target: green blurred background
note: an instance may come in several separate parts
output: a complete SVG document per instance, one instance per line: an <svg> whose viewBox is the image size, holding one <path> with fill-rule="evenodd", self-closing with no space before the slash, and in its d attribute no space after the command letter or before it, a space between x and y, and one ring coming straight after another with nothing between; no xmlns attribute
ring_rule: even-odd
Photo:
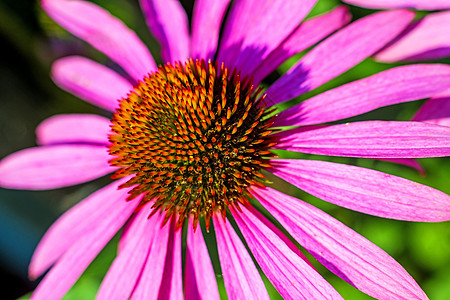
<svg viewBox="0 0 450 300"><path fill-rule="evenodd" d="M0 159L17 150L35 145L34 127L46 118L59 113L97 113L109 116L106 112L84 102L56 87L49 77L50 64L57 58L69 55L84 55L111 66L107 58L83 42L64 31L44 14L36 1L16 0L1 0L0 5L0 36L2 43L2 55L0 61L0 139ZM448 223L431 224L395 221L365 215L326 203L282 182L275 182L279 189L296 196L319 207L354 229L385 250L404 266L423 288L431 299L450 299L450 227ZM3 299L15 299L30 292L37 284L27 279L27 266L34 248L46 230L58 216L95 190L109 182L107 177L83 185L50 191L31 192L0 189L0 268L1 278L0 282ZM363 159L347 159L288 154L279 152L286 157L305 157L347 163L379 170L416 181L450 193L450 160L446 158L419 160L426 170L426 175L422 176L410 168L379 161ZM114 238L84 274L64 299L93 299L103 277L114 258L118 236ZM136 0L118 0L100 1L95 1L123 20L144 40L160 64L159 47L148 31ZM324 86L293 101L290 105L320 92L353 80L379 72L392 66L377 63L371 60L367 60ZM379 119L384 120L408 120L423 101L418 101L377 110L349 120ZM371 299L316 264L320 273L347 299ZM322 13L341 3L336 0L320 0L310 16ZM299 58L301 54L291 59L267 80L268 85ZM374 11L350 7L354 20ZM191 16L193 0L181 2ZM269 290L274 299L281 298L268 282ZM218 270L217 254L212 253L214 267ZM219 286L223 292L223 281L217 271ZM207 238L213 250L212 238ZM424 16L426 12L419 12L417 16ZM439 62L450 63L448 59Z"/></svg>

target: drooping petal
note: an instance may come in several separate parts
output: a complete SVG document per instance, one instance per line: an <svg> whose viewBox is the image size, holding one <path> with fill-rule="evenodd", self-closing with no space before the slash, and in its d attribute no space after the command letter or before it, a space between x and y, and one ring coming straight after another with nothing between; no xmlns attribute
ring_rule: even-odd
<svg viewBox="0 0 450 300"><path fill-rule="evenodd" d="M9 155L0 162L0 186L12 189L42 190L59 188L83 183L98 178L114 171L116 168L109 165L108 161L110 158L107 151L107 147L98 145L88 145L73 144L69 145L56 145L28 148Z"/></svg>
<svg viewBox="0 0 450 300"><path fill-rule="evenodd" d="M450 85L450 66L437 64L424 65L413 65L403 66L384 71L369 77L352 82L320 94L301 103L287 110L280 113L274 126L288 126L309 125L335 121L347 118L367 112L381 107L404 102L428 98L447 89Z"/></svg>
<svg viewBox="0 0 450 300"><path fill-rule="evenodd" d="M272 173L314 196L337 205L361 212L386 218L422 222L438 222L450 220L450 196L440 191L427 186L392 175L377 171L354 166L323 161L279 159L271 161L274 166Z"/></svg>
<svg viewBox="0 0 450 300"><path fill-rule="evenodd" d="M110 111L114 111L119 105L119 100L127 95L134 87L124 78L112 70L98 63L86 58L78 56L72 56L57 60L52 66L52 77L55 83L63 89L92 104Z"/></svg>
<svg viewBox="0 0 450 300"><path fill-rule="evenodd" d="M395 42L380 52L375 57L376 59L383 62L410 61L433 59L437 59L450 56L450 36L444 33L450 32L450 10L443 12L430 14L410 25L410 29L397 38ZM450 4L448 5L450 9Z"/></svg>
<svg viewBox="0 0 450 300"><path fill-rule="evenodd" d="M218 62L224 62L228 68L236 68L241 71L242 76L250 75L261 62L295 29L314 6L317 0L306 0L302 1L292 0L239 0L234 2L226 23L218 55Z"/></svg>
<svg viewBox="0 0 450 300"><path fill-rule="evenodd" d="M203 300L215 300L220 298L214 271L204 239L200 227L194 232L192 225L192 218L190 218L188 226L185 274L185 296L186 300L194 300L198 299Z"/></svg>
<svg viewBox="0 0 450 300"><path fill-rule="evenodd" d="M189 27L186 13L178 0L140 0L141 7L144 13L148 25L153 35L154 35L161 45L161 55L164 62L171 62L180 61L184 62L190 55L190 46Z"/></svg>
<svg viewBox="0 0 450 300"><path fill-rule="evenodd" d="M345 6L339 6L329 12L307 20L303 23L273 51L270 54L258 67L254 72L253 82L256 84L273 71L287 59L296 54L306 49L315 44L333 32L350 22L351 16L348 10Z"/></svg>
<svg viewBox="0 0 450 300"><path fill-rule="evenodd" d="M274 104L287 100L312 90L337 76L351 68L366 58L373 54L399 34L411 21L414 17L414 13L406 10L398 10L394 11L379 12L360 19L343 28L314 48L268 89L266 93L269 101Z"/></svg>
<svg viewBox="0 0 450 300"><path fill-rule="evenodd" d="M443 126L418 122L384 121L365 121L335 125L308 131L296 130L290 130L276 134L281 136L279 143L274 148L313 154L355 157L378 158L408 158L441 157L450 155L450 128Z"/></svg>
<svg viewBox="0 0 450 300"><path fill-rule="evenodd" d="M369 241L340 222L311 205L270 188L251 187L251 192L270 213L275 217L292 236L320 262L341 278L365 293L377 299L427 299L425 294L410 275L391 257L385 252Z"/></svg>
<svg viewBox="0 0 450 300"><path fill-rule="evenodd" d="M199 0L194 3L192 22L192 42L191 46L192 57L206 60L213 59L216 52L222 22L229 4L231 0Z"/></svg>
<svg viewBox="0 0 450 300"><path fill-rule="evenodd" d="M69 1L53 0L41 0L41 5L48 15L59 24L73 34L89 43L95 48L104 53L119 64L125 70L136 80L140 80L151 71L156 69L155 63L149 51L135 33L131 30L121 21L102 8L90 2L73 0Z"/></svg>
<svg viewBox="0 0 450 300"><path fill-rule="evenodd" d="M404 8L412 8L420 10L429 10L450 9L450 2L447 0L394 0L341 0L346 3L363 7L378 9Z"/></svg>
<svg viewBox="0 0 450 300"><path fill-rule="evenodd" d="M411 119L415 121L420 121L424 122L431 123L443 126L450 126L450 89L426 101L417 112L415 116Z"/></svg>
<svg viewBox="0 0 450 300"><path fill-rule="evenodd" d="M133 219L128 229L132 232L123 244L118 254L103 280L99 290L95 299L128 299L132 292L143 268L149 252L152 241L157 230L159 230L160 224L155 222L156 218L152 218L148 219L148 211L142 208Z"/></svg>
<svg viewBox="0 0 450 300"><path fill-rule="evenodd" d="M224 221L220 216L213 216L214 225L217 241L218 252L225 286L227 293L229 299L270 299L263 282L253 262L244 245L229 223Z"/></svg>
<svg viewBox="0 0 450 300"><path fill-rule="evenodd" d="M55 247L60 248L59 243L71 238L76 238L76 240L70 239L70 246L59 259L40 283L30 299L36 300L61 299L92 261L123 225L133 212L139 201L126 202L127 189L117 191L117 183L108 186L106 191L102 189L103 195L94 194L97 199L89 201L89 204L85 204L83 209L79 208L76 213L72 213L68 212L69 215L61 221L60 226L72 225L71 229L79 233L73 234L69 228L61 229L55 228L53 232L60 232L54 234L50 233L50 237L44 238L41 243L46 243L41 247ZM93 211L95 218L85 214L79 214L80 210L84 210ZM60 240L54 240L55 234L59 235L64 231L68 232L69 236L60 236ZM78 222L66 221L70 217L78 220ZM85 227L87 218L89 221L90 227ZM85 229L80 232L78 228L80 226ZM97 203L99 196L103 201ZM95 208L92 204L96 203ZM88 210L84 207L89 206ZM51 239L53 243L49 244Z"/></svg>
<svg viewBox="0 0 450 300"><path fill-rule="evenodd" d="M29 266L29 274L30 278L35 279L41 275L54 263L73 245L85 235L98 225L109 222L109 216L115 212L117 204L121 207L127 196L128 189L123 189L119 190L119 185L125 182L123 179L112 183L89 196L62 215L47 231L35 250ZM131 202L127 205L134 206Z"/></svg>
<svg viewBox="0 0 450 300"><path fill-rule="evenodd" d="M151 217L156 218L155 223L157 225L153 237L151 248L149 252L147 260L134 290L131 296L131 299L157 299L159 294L164 271L166 263L166 258L168 250L169 232L170 226L168 225L161 227L160 226L164 216L156 214Z"/></svg>
<svg viewBox="0 0 450 300"><path fill-rule="evenodd" d="M182 272L181 253L181 236L182 230L175 230L175 220L173 217L170 226L169 239L167 247L168 247L166 261L160 289L159 292L158 299L182 300L184 299L183 290Z"/></svg>
<svg viewBox="0 0 450 300"><path fill-rule="evenodd" d="M41 145L45 145L71 143L91 143L108 145L108 135L110 131L110 121L106 118L98 115L86 114L62 114L53 116L40 123L36 129L37 142Z"/></svg>
<svg viewBox="0 0 450 300"><path fill-rule="evenodd" d="M266 220L253 208L248 208L242 207L242 213L234 210L231 211L252 253L265 274L284 299L343 299L331 285L318 273L302 259L299 258L283 241L277 234L264 224Z"/></svg>

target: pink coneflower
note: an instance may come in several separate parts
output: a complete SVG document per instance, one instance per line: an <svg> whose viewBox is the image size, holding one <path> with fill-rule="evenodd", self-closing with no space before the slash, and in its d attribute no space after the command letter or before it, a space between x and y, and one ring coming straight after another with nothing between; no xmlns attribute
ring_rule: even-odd
<svg viewBox="0 0 450 300"><path fill-rule="evenodd" d="M330 125L317 125L357 115L382 106L429 97L445 89L450 83L450 67L443 65L414 65L395 68L342 86L319 95L277 115L272 106L320 86L376 52L409 24L414 14L404 10L377 13L350 24L319 44L265 91L258 88L260 82L288 57L316 43L346 23L349 17L343 8L301 23L317 1L266 1L238 0L233 2L219 43L219 30L230 1L203 0L195 3L191 35L185 13L177 1L140 1L151 31L161 44L164 65L157 68L150 53L134 33L100 7L85 1L45 0L41 5L54 20L104 53L121 66L128 76L124 77L87 58L69 57L58 60L53 67L53 79L61 87L90 102L114 112L113 120L91 115L59 115L44 121L37 129L39 146L12 154L0 162L0 185L8 188L41 190L74 185L114 172L115 181L91 195L62 216L44 236L31 261L30 276L36 278L51 268L33 294L33 299L58 299L62 297L111 238L125 225L117 256L105 277L97 295L98 299L219 299L216 279L198 221L214 230L224 282L229 299L267 299L268 295L257 268L236 230L240 231L257 264L285 299L339 299L343 298L317 272L292 242L253 205L259 203L289 232L292 237L328 269L363 292L380 299L423 299L428 298L410 275L388 254L343 224L311 205L280 192L263 176L269 172L321 199L358 211L382 217L414 221L442 221L450 219L449 196L432 188L391 175L359 167L316 160L275 159L272 150L281 149L325 155L376 158L406 158L446 156L450 154L450 128L427 123L370 121ZM185 263L182 267L182 225L187 227ZM295 126L292 130L277 131L274 127ZM238 228L233 228L227 219L235 219Z"/></svg>

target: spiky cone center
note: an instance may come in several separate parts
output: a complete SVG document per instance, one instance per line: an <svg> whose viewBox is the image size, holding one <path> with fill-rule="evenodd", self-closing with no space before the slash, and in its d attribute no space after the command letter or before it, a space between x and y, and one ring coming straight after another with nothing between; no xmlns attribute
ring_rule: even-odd
<svg viewBox="0 0 450 300"><path fill-rule="evenodd" d="M120 106L112 119L112 133L109 138L111 143L109 151L114 158L110 161L112 166L121 167L112 177L117 178L133 175L122 187L133 187L130 193L129 200L144 194L137 209L141 209L147 202L152 202L152 213L161 210L165 211L165 223L173 215L178 215L178 229L187 217L194 216L194 229L200 217L204 217L207 228L212 214L219 213L225 216L227 205L239 208L238 203L247 203L247 188L252 185L263 186L264 178L260 170L270 167L269 158L274 156L269 150L277 141L270 128L273 122L263 103L265 96L260 96L261 90L255 90L249 78L242 80L236 71L231 72L224 66L201 60L194 61L190 59L185 63L166 64L144 78L126 98L120 101Z"/></svg>

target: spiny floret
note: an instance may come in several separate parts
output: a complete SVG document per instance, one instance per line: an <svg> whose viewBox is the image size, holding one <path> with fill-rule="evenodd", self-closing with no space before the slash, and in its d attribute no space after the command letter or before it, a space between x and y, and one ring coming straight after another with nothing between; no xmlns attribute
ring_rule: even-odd
<svg viewBox="0 0 450 300"><path fill-rule="evenodd" d="M263 185L261 169L270 167L267 158L274 156L268 149L277 142L270 127L273 123L263 103L265 96L259 97L261 90L254 90L250 80L240 80L240 75L234 71L230 74L226 67L201 60L189 60L183 65L178 63L161 66L157 72L149 74L126 99L121 100L120 107L113 116L110 154L116 157L109 162L114 166L120 167L113 177L118 178L134 175L123 187L133 187L129 195L130 200L144 193L138 209L142 208L148 202L153 201L153 212L164 209L166 213L165 223L174 213L178 215L178 228L189 215L194 216L194 229L200 216L204 216L208 228L210 219L213 213L225 214L227 206L236 206L247 201L247 188L251 185Z"/></svg>

